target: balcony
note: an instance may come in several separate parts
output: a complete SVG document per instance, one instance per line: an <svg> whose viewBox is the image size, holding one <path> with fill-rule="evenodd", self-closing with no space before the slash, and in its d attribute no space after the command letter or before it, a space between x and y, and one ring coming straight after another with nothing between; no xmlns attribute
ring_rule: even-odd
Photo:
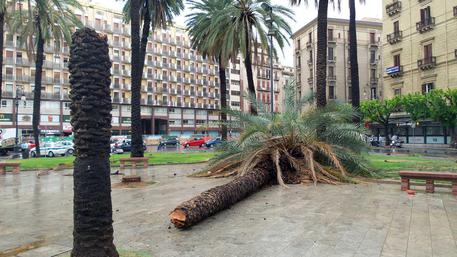
<svg viewBox="0 0 457 257"><path fill-rule="evenodd" d="M124 90L131 90L131 85L129 84L124 84L123 87Z"/></svg>
<svg viewBox="0 0 457 257"><path fill-rule="evenodd" d="M395 44L401 41L402 39L402 31L395 31L392 33L387 35L387 40L391 45L394 44Z"/></svg>
<svg viewBox="0 0 457 257"><path fill-rule="evenodd" d="M121 103L121 101L119 97L113 97L112 102L115 103Z"/></svg>
<svg viewBox="0 0 457 257"><path fill-rule="evenodd" d="M328 75L327 78L329 81L336 81L336 76L334 75Z"/></svg>
<svg viewBox="0 0 457 257"><path fill-rule="evenodd" d="M433 29L435 25L435 17L430 17L428 18L416 23L416 28L418 32L423 33L427 32L428 31Z"/></svg>
<svg viewBox="0 0 457 257"><path fill-rule="evenodd" d="M113 69L113 74L116 75L121 75L121 73L120 69Z"/></svg>
<svg viewBox="0 0 457 257"><path fill-rule="evenodd" d="M328 40L328 44L336 44L336 38L333 36L329 37L328 36L327 42Z"/></svg>
<svg viewBox="0 0 457 257"><path fill-rule="evenodd" d="M331 56L333 57L329 56L327 59L329 60L327 60L329 64L335 64L336 62L336 56Z"/></svg>
<svg viewBox="0 0 457 257"><path fill-rule="evenodd" d="M112 87L114 89L120 89L121 87L121 85L119 84L113 84Z"/></svg>
<svg viewBox="0 0 457 257"><path fill-rule="evenodd" d="M399 77L403 75L403 66L399 65L400 66L393 66L386 69L387 76L388 75L392 77L392 78Z"/></svg>
<svg viewBox="0 0 457 257"><path fill-rule="evenodd" d="M313 77L311 77L307 79L309 85L313 85Z"/></svg>
<svg viewBox="0 0 457 257"><path fill-rule="evenodd" d="M432 69L436 67L436 57L426 57L428 58L421 59L417 61L417 62L419 69L423 70L427 70Z"/></svg>
<svg viewBox="0 0 457 257"><path fill-rule="evenodd" d="M393 16L401 11L401 1L394 0L394 2L390 4L386 5L386 12L388 15L389 16Z"/></svg>
<svg viewBox="0 0 457 257"><path fill-rule="evenodd" d="M16 58L16 65L27 66L31 65L30 64L29 60L24 58Z"/></svg>
<svg viewBox="0 0 457 257"><path fill-rule="evenodd" d="M306 48L312 48L312 41L308 41L307 43L306 41Z"/></svg>
<svg viewBox="0 0 457 257"><path fill-rule="evenodd" d="M125 103L130 104L130 100L131 99L127 98L124 97L122 102Z"/></svg>
<svg viewBox="0 0 457 257"><path fill-rule="evenodd" d="M307 61L307 62L309 66L313 66L313 61L314 60L310 59L308 60Z"/></svg>
<svg viewBox="0 0 457 257"><path fill-rule="evenodd" d="M373 85L377 85L378 83L378 79L379 78L374 77L370 78L370 84Z"/></svg>
<svg viewBox="0 0 457 257"><path fill-rule="evenodd" d="M130 71L128 70L122 70L123 77L124 76L130 76Z"/></svg>

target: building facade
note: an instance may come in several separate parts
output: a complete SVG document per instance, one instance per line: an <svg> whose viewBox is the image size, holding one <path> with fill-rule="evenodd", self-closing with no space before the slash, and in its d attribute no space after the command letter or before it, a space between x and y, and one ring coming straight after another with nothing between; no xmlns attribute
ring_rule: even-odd
<svg viewBox="0 0 457 257"><path fill-rule="evenodd" d="M220 83L218 73L219 69L217 63L203 57L191 48L189 38L184 27L171 26L165 30L157 30L152 33L147 44L141 91L141 115L144 134L167 134L176 135L200 133L219 134L220 100ZM110 47L109 51L112 61L112 77L111 92L113 105L112 118L113 135L126 135L130 133L131 113L130 105L131 93L131 72L130 26L122 22L123 17L120 12L83 2L84 10L74 12L86 27L91 27L107 36ZM3 97L0 110L0 128L12 128L16 126L15 118L17 114L19 128L23 135L31 135L35 65L33 60L29 60L25 49L21 45L18 36L5 31L5 41L3 73ZM68 94L70 90L68 65L69 55L69 45L63 44L58 46L56 41L45 45L45 58L43 70L41 113L40 127L42 134L66 134L71 133L69 102ZM227 104L230 108L244 111L248 105L243 97L247 83L243 64L238 57L227 69ZM257 66L254 71L258 76L256 82L260 81L263 70ZM16 95L26 99L20 101L16 109Z"/></svg>
<svg viewBox="0 0 457 257"><path fill-rule="evenodd" d="M282 72L281 80L280 84L282 87L280 90L280 102L281 100L280 107L280 112L284 112L284 109L286 97L286 91L287 91L286 87L289 86L295 87L297 86L293 83L296 83L295 78L295 68L293 67L284 66Z"/></svg>
<svg viewBox="0 0 457 257"><path fill-rule="evenodd" d="M425 93L435 88L445 89L457 86L457 0L383 0L383 6L385 7L383 17L384 28L383 35L384 42L383 47L383 58L385 62L384 83L384 91L387 98L397 95L419 92Z"/></svg>
<svg viewBox="0 0 457 257"><path fill-rule="evenodd" d="M357 35L358 57L359 74L360 96L360 100L376 99L382 96L382 66L382 23L377 20L362 20L357 22ZM328 25L327 80L327 98L330 100L336 100L344 102L350 102L351 98L351 86L349 52L349 21L344 19L328 18ZM317 17L292 35L294 42L295 49L294 54L294 61L296 72L298 97L304 96L316 91L315 70L316 65L317 45Z"/></svg>

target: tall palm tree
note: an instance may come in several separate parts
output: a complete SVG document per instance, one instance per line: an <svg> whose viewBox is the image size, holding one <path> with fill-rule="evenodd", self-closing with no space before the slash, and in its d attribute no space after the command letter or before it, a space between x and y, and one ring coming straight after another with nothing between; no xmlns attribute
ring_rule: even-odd
<svg viewBox="0 0 457 257"><path fill-rule="evenodd" d="M141 82L145 59L146 49L148 39L151 29L160 28L166 28L168 24L172 22L174 16L179 14L183 9L184 5L182 0L127 0L123 11L125 20L131 23L131 42L132 54L131 58L132 72L132 97L131 101L132 133L132 146L131 157L142 157L144 154L143 149L140 102L141 100ZM140 39L140 25L141 21L143 22L142 29L142 34Z"/></svg>
<svg viewBox="0 0 457 257"><path fill-rule="evenodd" d="M232 20L230 26L226 28L228 36L229 44L232 44L234 49L240 49L244 59L244 63L246 71L248 83L248 90L252 98L255 99L255 88L252 67L252 49L256 52L259 47L263 49L268 49L267 26L266 20L270 17L268 13L263 6L264 2L272 7L272 21L276 29L273 37L277 45L282 49L286 42L288 45L288 39L292 33L291 29L285 19L289 19L293 20L294 13L288 8L278 5L272 5L269 0L236 0L233 6L227 9L227 14ZM257 113L255 106L251 100L250 109L253 114Z"/></svg>
<svg viewBox="0 0 457 257"><path fill-rule="evenodd" d="M7 13L7 9L8 5L12 3L12 4L14 8L14 1L12 2L8 0L0 0L0 102L2 98L2 94L3 72L3 59L4 39L4 31L5 21Z"/></svg>
<svg viewBox="0 0 457 257"><path fill-rule="evenodd" d="M360 107L360 95L359 74L358 63L357 44L356 21L356 13L355 0L349 0L350 19L349 24L349 34L350 48L349 55L351 67L351 96L352 94L351 100L352 106L357 109ZM361 4L365 2L365 0L360 0Z"/></svg>
<svg viewBox="0 0 457 257"><path fill-rule="evenodd" d="M207 0L195 1L191 0L187 2L190 4L191 14L188 15L187 26L191 40L192 47L198 51L203 55L217 60L219 68L220 90L221 95L220 98L221 104L222 140L227 140L227 125L226 127L227 116L226 112L227 106L227 94L226 69L231 58L235 57L239 53L231 48L227 38L226 28L230 25L231 20L229 16L223 14L229 7L233 5L233 0Z"/></svg>
<svg viewBox="0 0 457 257"><path fill-rule="evenodd" d="M316 68L316 102L318 107L323 107L327 104L326 87L327 83L326 82L327 56L327 27L328 7L329 1L334 3L336 1L338 4L338 8L340 5L340 0L315 0L315 4L318 6L317 27L317 45ZM294 5L300 4L301 2L308 3L308 0L290 0L291 4Z"/></svg>
<svg viewBox="0 0 457 257"><path fill-rule="evenodd" d="M36 145L36 155L40 155L39 133L41 99L43 60L44 62L44 44L53 40L55 43L55 49L59 51L61 42L64 41L70 44L72 30L76 27L82 27L82 24L74 13L74 10L82 8L77 0L28 0L28 8L27 12L23 12L22 8L13 13L11 23L12 32L19 34L21 39L25 40L25 45L30 56L34 51L35 65L35 74L32 124L34 140Z"/></svg>

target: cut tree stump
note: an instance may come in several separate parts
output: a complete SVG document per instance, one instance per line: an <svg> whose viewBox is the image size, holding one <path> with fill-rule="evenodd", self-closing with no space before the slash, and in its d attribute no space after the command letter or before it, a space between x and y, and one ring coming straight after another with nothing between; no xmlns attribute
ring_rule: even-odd
<svg viewBox="0 0 457 257"><path fill-rule="evenodd" d="M187 228L196 224L206 218L228 208L239 201L256 192L271 181L274 176L269 169L261 167L256 167L251 171L242 176L237 177L232 181L226 184L210 189L187 201L182 203L173 210L170 214L170 221L178 228Z"/></svg>
<svg viewBox="0 0 457 257"><path fill-rule="evenodd" d="M122 178L122 182L125 183L141 182L141 176L135 175L128 175L123 177Z"/></svg>

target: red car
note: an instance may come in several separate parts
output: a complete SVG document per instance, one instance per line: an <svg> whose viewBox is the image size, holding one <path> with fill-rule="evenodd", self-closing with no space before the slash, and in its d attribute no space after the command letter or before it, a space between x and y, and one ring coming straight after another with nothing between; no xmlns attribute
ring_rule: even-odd
<svg viewBox="0 0 457 257"><path fill-rule="evenodd" d="M204 147L206 142L204 138L199 137L195 137L195 138L189 140L182 143L182 145L186 148L193 146Z"/></svg>

